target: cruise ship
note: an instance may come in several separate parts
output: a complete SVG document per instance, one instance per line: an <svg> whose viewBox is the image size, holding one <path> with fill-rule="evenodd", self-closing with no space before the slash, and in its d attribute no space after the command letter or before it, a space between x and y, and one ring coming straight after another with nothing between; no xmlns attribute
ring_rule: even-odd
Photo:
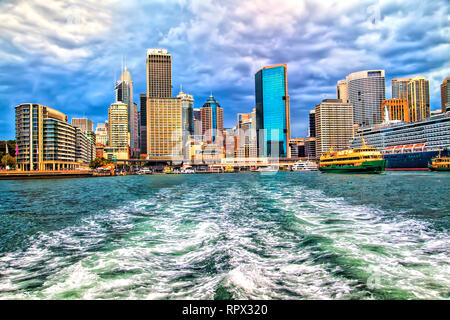
<svg viewBox="0 0 450 320"><path fill-rule="evenodd" d="M357 130L357 134L351 139L351 148L357 148L362 146L361 134L366 142L381 152L384 158L387 162L385 170L428 170L428 163L434 158L438 156L440 151L442 156L450 156L450 112L443 114L434 115L427 119L419 122L407 123L399 121L389 121L385 123Z"/></svg>

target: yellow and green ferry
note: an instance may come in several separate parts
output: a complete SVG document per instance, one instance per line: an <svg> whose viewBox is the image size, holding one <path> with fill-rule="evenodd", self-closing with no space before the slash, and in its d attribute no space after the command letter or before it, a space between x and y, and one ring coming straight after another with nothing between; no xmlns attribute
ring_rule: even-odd
<svg viewBox="0 0 450 320"><path fill-rule="evenodd" d="M323 154L320 158L320 162L318 168L321 172L338 173L380 173L384 171L386 166L386 160L384 160L380 152L371 146L367 146L363 139L363 145L359 148L343 150L344 151L333 152L332 150L328 153Z"/></svg>
<svg viewBox="0 0 450 320"><path fill-rule="evenodd" d="M441 157L439 151L439 156L431 160L431 164L428 164L428 168L432 171L450 171L450 157Z"/></svg>

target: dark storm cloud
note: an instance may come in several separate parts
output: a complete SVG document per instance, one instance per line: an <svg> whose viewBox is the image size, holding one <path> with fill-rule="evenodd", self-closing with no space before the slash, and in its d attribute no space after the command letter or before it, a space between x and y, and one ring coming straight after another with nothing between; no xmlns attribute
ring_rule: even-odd
<svg viewBox="0 0 450 320"><path fill-rule="evenodd" d="M120 77L122 57L126 56L128 69L134 82L134 100L146 91L145 62L146 48L166 47L173 56L173 92L175 96L182 83L183 91L194 95L195 107L200 107L212 92L224 109L225 127L232 127L236 122L236 112L250 112L254 106L254 73L265 65L287 63L293 137L306 135L308 111L323 99L335 97L337 81L354 71L377 68L386 68L386 95L390 98L390 82L392 78L423 74L430 80L433 110L439 107L439 84L450 72L449 52L450 48L449 4L446 0L429 2L413 1L305 1L293 0L237 1L189 0L169 1L75 1L22 1L3 2L0 6L0 46L0 139L12 138L14 134L14 105L24 102L38 102L59 109L71 117L86 116L97 122L104 121L107 116L107 110L114 98L113 85L114 77Z"/></svg>

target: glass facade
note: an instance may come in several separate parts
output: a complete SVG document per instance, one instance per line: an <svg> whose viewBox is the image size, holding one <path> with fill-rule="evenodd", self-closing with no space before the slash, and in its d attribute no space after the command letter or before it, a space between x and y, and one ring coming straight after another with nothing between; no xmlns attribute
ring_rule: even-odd
<svg viewBox="0 0 450 320"><path fill-rule="evenodd" d="M255 76L256 119L256 125L258 140L258 151L260 157L288 157L289 126L289 116L287 113L289 107L288 102L286 76L286 65L278 65L280 66L266 67L258 71Z"/></svg>

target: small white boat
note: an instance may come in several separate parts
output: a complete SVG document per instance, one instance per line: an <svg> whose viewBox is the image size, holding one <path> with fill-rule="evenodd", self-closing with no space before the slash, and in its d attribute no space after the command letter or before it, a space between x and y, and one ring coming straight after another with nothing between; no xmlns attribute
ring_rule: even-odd
<svg viewBox="0 0 450 320"><path fill-rule="evenodd" d="M279 166L276 166L272 165L270 166L264 167L260 167L258 170L258 172L264 173L269 172L278 172L279 170Z"/></svg>
<svg viewBox="0 0 450 320"><path fill-rule="evenodd" d="M307 161L299 160L293 165L292 170L295 171L318 171L318 168L316 163L312 161L308 160Z"/></svg>

